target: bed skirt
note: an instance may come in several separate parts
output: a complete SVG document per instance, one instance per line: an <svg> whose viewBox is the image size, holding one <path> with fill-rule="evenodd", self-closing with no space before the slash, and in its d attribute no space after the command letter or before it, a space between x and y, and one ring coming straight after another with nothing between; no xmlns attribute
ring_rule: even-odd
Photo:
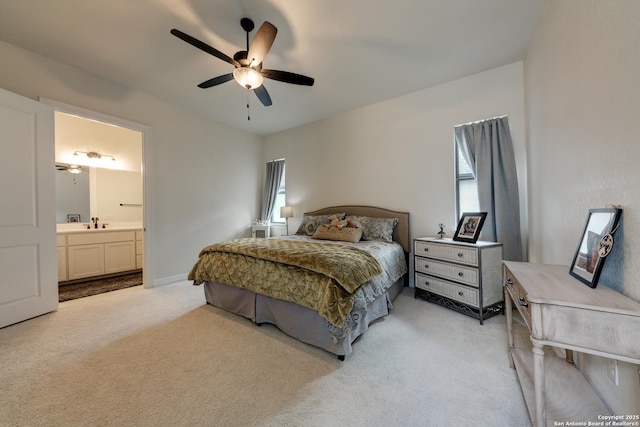
<svg viewBox="0 0 640 427"><path fill-rule="evenodd" d="M382 295L367 305L366 313L364 319L360 319L356 326L346 338L337 342L332 338L329 332L328 322L315 311L290 302L276 299L246 290L215 282L204 282L204 289L205 297L208 304L242 316L249 319L259 325L265 323L273 324L286 334L300 341L320 348L336 355L341 359L352 353L352 344L358 337L366 332L370 323L389 314L391 304L402 290L404 285L403 278L400 278Z"/></svg>

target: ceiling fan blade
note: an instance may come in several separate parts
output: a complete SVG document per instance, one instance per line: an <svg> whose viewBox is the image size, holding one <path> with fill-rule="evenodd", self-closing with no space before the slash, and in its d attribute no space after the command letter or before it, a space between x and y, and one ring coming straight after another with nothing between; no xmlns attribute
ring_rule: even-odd
<svg viewBox="0 0 640 427"><path fill-rule="evenodd" d="M203 42L181 31L173 28L170 32L175 36L197 48L218 58L235 66L236 67L240 67L240 65L237 61L223 53Z"/></svg>
<svg viewBox="0 0 640 427"><path fill-rule="evenodd" d="M251 62L251 66L256 66L261 63L273 44L278 29L272 24L267 21L265 21L259 29L253 39L250 45L247 58Z"/></svg>
<svg viewBox="0 0 640 427"><path fill-rule="evenodd" d="M261 73L263 77L275 80L293 84L308 86L313 86L314 82L313 78L298 74L289 72L276 70L262 69Z"/></svg>
<svg viewBox="0 0 640 427"><path fill-rule="evenodd" d="M262 85L257 88L253 90L260 101L261 101L264 106L271 106L272 102L269 94L264 85Z"/></svg>
<svg viewBox="0 0 640 427"><path fill-rule="evenodd" d="M228 81L233 80L233 73L223 75L219 76L198 84L198 87L203 88L203 89L208 88L224 83Z"/></svg>

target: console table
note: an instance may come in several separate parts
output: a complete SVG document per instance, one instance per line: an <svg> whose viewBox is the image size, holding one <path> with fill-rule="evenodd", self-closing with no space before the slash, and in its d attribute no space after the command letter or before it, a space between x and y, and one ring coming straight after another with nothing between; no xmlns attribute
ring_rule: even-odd
<svg viewBox="0 0 640 427"><path fill-rule="evenodd" d="M511 367L516 369L531 418L536 427L554 425L554 421L599 421L597 416L609 413L581 372L571 362L572 350L640 365L640 304L609 288L602 286L592 289L570 276L568 266L534 264L519 262L504 261L504 286L507 320L508 341ZM514 347L512 309L512 301L518 310L531 334L532 352ZM545 357L544 346L558 347L567 350L568 362L556 357Z"/></svg>

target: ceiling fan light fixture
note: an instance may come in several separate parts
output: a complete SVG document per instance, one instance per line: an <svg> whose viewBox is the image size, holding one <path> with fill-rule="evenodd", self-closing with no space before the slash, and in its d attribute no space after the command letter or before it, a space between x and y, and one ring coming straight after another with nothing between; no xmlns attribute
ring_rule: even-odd
<svg viewBox="0 0 640 427"><path fill-rule="evenodd" d="M262 74L253 68L249 67L238 67L233 72L233 76L236 81L243 87L249 89L255 89L261 86L264 80Z"/></svg>

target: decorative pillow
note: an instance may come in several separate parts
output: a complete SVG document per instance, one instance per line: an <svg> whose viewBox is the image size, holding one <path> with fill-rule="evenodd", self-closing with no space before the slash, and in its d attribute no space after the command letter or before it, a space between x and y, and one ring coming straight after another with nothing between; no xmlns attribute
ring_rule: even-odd
<svg viewBox="0 0 640 427"><path fill-rule="evenodd" d="M352 242L354 243L359 242L362 236L362 228L357 228L345 227L339 228L328 225L320 225L312 236L312 239L319 239L339 241Z"/></svg>
<svg viewBox="0 0 640 427"><path fill-rule="evenodd" d="M348 226L348 221L338 218L338 216L337 215L333 215L330 219L330 225L328 226L335 228L342 228Z"/></svg>
<svg viewBox="0 0 640 427"><path fill-rule="evenodd" d="M388 242L392 242L393 231L398 222L398 218L377 218L362 216L356 216L350 215L344 219L358 225L363 231L362 236L362 240L378 240Z"/></svg>
<svg viewBox="0 0 640 427"><path fill-rule="evenodd" d="M339 214L321 215L305 215L298 229L295 234L300 235L312 236L315 232L318 227L323 224L331 224L331 219L334 215L340 220L344 219L346 215L345 213L337 213Z"/></svg>

